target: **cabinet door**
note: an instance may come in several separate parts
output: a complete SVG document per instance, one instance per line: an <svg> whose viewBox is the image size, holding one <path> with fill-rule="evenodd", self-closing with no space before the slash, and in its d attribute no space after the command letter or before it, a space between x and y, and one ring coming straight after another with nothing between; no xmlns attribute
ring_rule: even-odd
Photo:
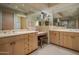
<svg viewBox="0 0 79 59"><path fill-rule="evenodd" d="M67 44L68 48L72 48L70 49L74 48L72 46L72 42L74 38L75 38L74 33L70 33L68 39L68 46Z"/></svg>
<svg viewBox="0 0 79 59"><path fill-rule="evenodd" d="M7 43L5 44L0 45L0 55L6 55L10 54L9 47L11 46Z"/></svg>
<svg viewBox="0 0 79 59"><path fill-rule="evenodd" d="M5 54L12 54L13 49L12 49L12 44L10 44L10 40L12 39L10 37L0 38L0 54L4 54L5 55ZM9 39L10 39L10 40Z"/></svg>
<svg viewBox="0 0 79 59"><path fill-rule="evenodd" d="M24 53L26 54L30 53L28 52L29 50L28 43L29 45L28 40L28 35L25 35L24 47Z"/></svg>
<svg viewBox="0 0 79 59"><path fill-rule="evenodd" d="M31 52L36 49L38 48L38 43L37 34L36 33L32 33L30 34L29 35L29 52Z"/></svg>
<svg viewBox="0 0 79 59"><path fill-rule="evenodd" d="M60 32L60 44L58 45L64 46L64 32Z"/></svg>
<svg viewBox="0 0 79 59"><path fill-rule="evenodd" d="M50 33L51 39L51 43L54 43L55 45L56 39L56 33L52 31Z"/></svg>
<svg viewBox="0 0 79 59"><path fill-rule="evenodd" d="M64 35L63 44L64 47L68 47L68 37L69 37L67 33L65 31L63 37Z"/></svg>
<svg viewBox="0 0 79 59"><path fill-rule="evenodd" d="M51 43L58 44L59 44L59 32L52 31L50 34L51 38Z"/></svg>
<svg viewBox="0 0 79 59"><path fill-rule="evenodd" d="M64 32L64 47L71 48L72 50L72 42L73 38L72 40L73 36L74 38L73 33Z"/></svg>
<svg viewBox="0 0 79 59"><path fill-rule="evenodd" d="M59 33L60 32L56 32L56 44L60 45L58 44L60 44Z"/></svg>
<svg viewBox="0 0 79 59"><path fill-rule="evenodd" d="M50 39L50 43L54 43L52 41L53 38L52 37L52 31L49 32Z"/></svg>
<svg viewBox="0 0 79 59"><path fill-rule="evenodd" d="M73 49L79 51L79 34L75 34L75 36L73 40L73 44L72 42L73 46Z"/></svg>
<svg viewBox="0 0 79 59"><path fill-rule="evenodd" d="M24 53L24 40L22 39L19 40L14 42L14 49L13 47L14 51L14 55L23 55Z"/></svg>
<svg viewBox="0 0 79 59"><path fill-rule="evenodd" d="M35 32L33 35L33 50L37 49L38 47L38 41L37 34Z"/></svg>

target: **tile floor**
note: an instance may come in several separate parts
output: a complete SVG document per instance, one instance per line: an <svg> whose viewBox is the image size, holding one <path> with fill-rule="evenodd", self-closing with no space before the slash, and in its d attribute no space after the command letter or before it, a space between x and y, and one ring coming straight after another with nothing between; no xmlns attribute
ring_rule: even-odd
<svg viewBox="0 0 79 59"><path fill-rule="evenodd" d="M79 52L73 51L69 49L64 48L51 44L47 45L46 45L42 48L37 49L35 52L31 53L31 55L79 55Z"/></svg>

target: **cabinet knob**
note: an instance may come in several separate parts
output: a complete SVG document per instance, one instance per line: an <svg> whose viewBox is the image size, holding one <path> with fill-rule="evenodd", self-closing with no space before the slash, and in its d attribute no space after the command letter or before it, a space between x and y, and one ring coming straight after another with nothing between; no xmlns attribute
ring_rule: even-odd
<svg viewBox="0 0 79 59"><path fill-rule="evenodd" d="M56 35L56 34L57 33L53 34Z"/></svg>
<svg viewBox="0 0 79 59"><path fill-rule="evenodd" d="M14 44L12 43L11 41L10 45Z"/></svg>
<svg viewBox="0 0 79 59"><path fill-rule="evenodd" d="M73 36L71 36L71 38L76 38Z"/></svg>
<svg viewBox="0 0 79 59"><path fill-rule="evenodd" d="M11 42L10 45L16 44L15 43L15 42Z"/></svg>
<svg viewBox="0 0 79 59"><path fill-rule="evenodd" d="M16 44L14 41L13 44Z"/></svg>

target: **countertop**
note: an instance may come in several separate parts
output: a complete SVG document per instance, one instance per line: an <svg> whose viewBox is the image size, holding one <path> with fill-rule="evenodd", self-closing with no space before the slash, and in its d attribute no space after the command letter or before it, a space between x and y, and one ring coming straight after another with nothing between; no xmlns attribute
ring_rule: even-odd
<svg viewBox="0 0 79 59"><path fill-rule="evenodd" d="M50 29L50 31L58 31L69 32L75 32L79 33L79 29Z"/></svg>
<svg viewBox="0 0 79 59"><path fill-rule="evenodd" d="M31 33L36 32L37 32L39 36L39 34L44 34L46 32L40 32L32 30L21 30L19 31L0 31L0 38L11 36L13 36L18 35ZM57 31L70 32L75 32L79 33L79 29L51 29L48 31Z"/></svg>
<svg viewBox="0 0 79 59"><path fill-rule="evenodd" d="M46 34L46 32L38 32L38 36Z"/></svg>
<svg viewBox="0 0 79 59"><path fill-rule="evenodd" d="M0 38L11 36L19 35L24 34L26 34L36 32L38 31L29 31L25 30L27 31L23 30L25 31L15 31L11 32L13 31L10 31L6 32L8 31L4 32L0 32Z"/></svg>

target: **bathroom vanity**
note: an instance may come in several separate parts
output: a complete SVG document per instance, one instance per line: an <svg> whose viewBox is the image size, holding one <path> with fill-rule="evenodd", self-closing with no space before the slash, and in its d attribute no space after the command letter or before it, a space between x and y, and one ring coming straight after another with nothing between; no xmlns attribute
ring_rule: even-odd
<svg viewBox="0 0 79 59"><path fill-rule="evenodd" d="M49 35L50 33L50 42L57 45L71 49L78 51L79 51L79 30L77 29L58 29L56 30L50 30Z"/></svg>
<svg viewBox="0 0 79 59"><path fill-rule="evenodd" d="M38 48L38 44L37 33L36 31L20 31L16 32L10 32L4 33L0 33L0 54L4 54L15 55L23 55L28 54L32 52Z"/></svg>

